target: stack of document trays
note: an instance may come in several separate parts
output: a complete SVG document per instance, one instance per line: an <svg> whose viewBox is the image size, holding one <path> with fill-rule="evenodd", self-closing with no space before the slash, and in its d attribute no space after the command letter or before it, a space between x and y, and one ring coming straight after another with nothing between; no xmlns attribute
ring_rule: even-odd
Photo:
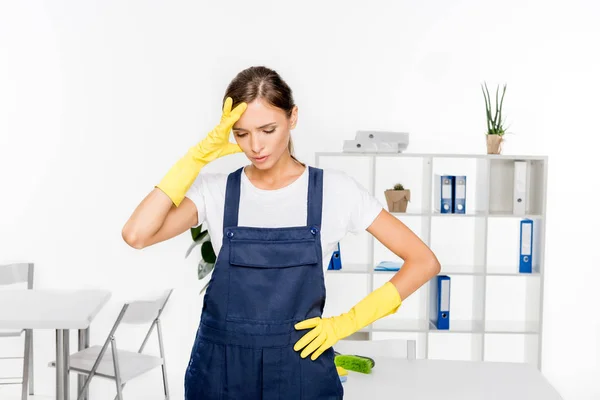
<svg viewBox="0 0 600 400"><path fill-rule="evenodd" d="M403 132L371 131L357 131L354 140L344 140L343 148L343 152L360 153L400 153L405 150L406 150L409 143L409 133Z"/></svg>

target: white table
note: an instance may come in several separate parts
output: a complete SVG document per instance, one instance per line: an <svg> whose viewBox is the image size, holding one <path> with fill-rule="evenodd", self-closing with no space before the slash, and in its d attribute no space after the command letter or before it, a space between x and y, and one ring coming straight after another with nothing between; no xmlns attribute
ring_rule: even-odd
<svg viewBox="0 0 600 400"><path fill-rule="evenodd" d="M342 384L345 391L344 400L388 399L437 400L562 400L558 393L534 366L522 363L479 362L440 360L408 360L377 357L371 375L348 371L348 380Z"/></svg>
<svg viewBox="0 0 600 400"><path fill-rule="evenodd" d="M56 331L56 400L69 400L69 335L70 329L77 329L79 333L78 346L79 350L89 347L89 327L93 319L110 298L110 292L98 290L41 290L37 289L29 290L0 290L0 329L51 329ZM83 377L79 378L79 388L83 383Z"/></svg>

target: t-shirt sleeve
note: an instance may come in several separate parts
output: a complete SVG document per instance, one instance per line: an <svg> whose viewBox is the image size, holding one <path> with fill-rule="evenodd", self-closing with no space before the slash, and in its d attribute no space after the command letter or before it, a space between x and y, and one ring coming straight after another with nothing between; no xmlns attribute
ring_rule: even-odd
<svg viewBox="0 0 600 400"><path fill-rule="evenodd" d="M348 198L346 198L348 207L347 231L355 234L360 233L367 229L381 212L383 208L381 202L377 199L361 184L356 179L346 174Z"/></svg>
<svg viewBox="0 0 600 400"><path fill-rule="evenodd" d="M193 227L198 227L205 221L206 215L206 204L203 192L204 184L205 186L204 177L200 174L199 174L186 193L186 197L190 199L195 205L197 209L198 215L198 223Z"/></svg>

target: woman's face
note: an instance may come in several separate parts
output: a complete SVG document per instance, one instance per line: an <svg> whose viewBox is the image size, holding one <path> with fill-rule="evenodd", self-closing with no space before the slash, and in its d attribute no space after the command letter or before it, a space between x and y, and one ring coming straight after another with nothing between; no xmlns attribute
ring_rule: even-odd
<svg viewBox="0 0 600 400"><path fill-rule="evenodd" d="M280 158L284 154L288 151L288 144L291 130L295 128L297 117L297 107L294 107L291 117L288 119L284 111L278 108L274 107L260 99L256 100L248 104L246 109L239 119L233 126L232 130L237 143L256 168L265 170L271 168Z"/></svg>

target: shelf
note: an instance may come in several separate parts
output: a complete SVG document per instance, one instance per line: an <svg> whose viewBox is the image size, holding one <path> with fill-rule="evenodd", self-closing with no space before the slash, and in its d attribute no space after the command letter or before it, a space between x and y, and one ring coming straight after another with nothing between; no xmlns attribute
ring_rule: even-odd
<svg viewBox="0 0 600 400"><path fill-rule="evenodd" d="M467 276L510 276L533 277L538 277L541 275L537 272L529 273L522 273L518 272L518 267L496 266L489 266L485 267L481 265L477 266L461 265L450 266L442 265L440 275L454 275L458 276L462 275Z"/></svg>
<svg viewBox="0 0 600 400"><path fill-rule="evenodd" d="M435 327L433 323L430 323L430 327L429 331L437 333L483 333L484 329L483 321L477 320L454 320L450 319L450 329L446 330L440 330Z"/></svg>
<svg viewBox="0 0 600 400"><path fill-rule="evenodd" d="M506 359L529 362L540 368L544 294L545 238L548 156L522 155L316 152L317 167L344 170L374 196L389 211L385 191L399 183L411 191L411 199L406 212L389 212L420 238L436 255L441 264L440 275L451 276L450 330L439 330L428 320L434 311L431 304L436 285L430 281L403 303L402 312L379 320L358 332L366 339L373 340L377 337L415 337L425 358L478 360ZM362 294L364 282L368 293L399 271L374 271L380 261L403 261L373 236L366 235L358 237L352 236L341 242L342 270L326 270L327 278L339 273L345 277L331 280L345 292L359 293L351 288L358 286ZM468 176L465 190L466 214L436 212L436 175ZM534 223L534 237L532 249L533 273L519 273L520 223L522 219L532 219ZM516 161L526 161L526 178L524 182L524 212L518 212L522 203L514 201L514 190L521 187L514 174L523 166ZM337 297L341 309L354 302Z"/></svg>
<svg viewBox="0 0 600 400"><path fill-rule="evenodd" d="M431 217L444 218L483 218L487 216L486 212L482 211L477 211L475 212L467 212L463 214L455 213L444 213L434 212L430 214Z"/></svg>
<svg viewBox="0 0 600 400"><path fill-rule="evenodd" d="M538 272L528 273L519 273L517 267L495 266L488 266L486 271L484 271L484 266L458 265L449 266L443 265L439 275L462 276L500 276L531 277L538 278L542 275ZM371 266L367 264L346 264L342 263L342 269L338 270L326 270L326 274L370 274L371 272L376 275L381 274L385 275L386 274L393 275L399 271L378 271L369 269Z"/></svg>
<svg viewBox="0 0 600 400"><path fill-rule="evenodd" d="M369 264L351 263L344 263L342 255L342 268L338 270L326 270L326 274L367 274L371 272L371 267Z"/></svg>
<svg viewBox="0 0 600 400"><path fill-rule="evenodd" d="M439 275L484 275L484 265L442 265Z"/></svg>
<svg viewBox="0 0 600 400"><path fill-rule="evenodd" d="M509 214L514 215L513 211L515 207L513 198L513 194L515 189L515 174L516 162L520 161L524 162L525 181L524 198L524 205L525 215L538 216L543 215L545 211L546 175L546 164L545 160L540 160L513 158L511 159L498 159L489 161L490 172L489 199L489 210L495 215Z"/></svg>
<svg viewBox="0 0 600 400"><path fill-rule="evenodd" d="M420 319L409 319L389 318L385 318L374 322L369 330L376 332L428 332L428 321Z"/></svg>
<svg viewBox="0 0 600 400"><path fill-rule="evenodd" d="M391 212L389 213L397 217L417 217L421 216L422 217L426 217L431 215L431 212L420 210L408 210L408 208L406 212Z"/></svg>
<svg viewBox="0 0 600 400"><path fill-rule="evenodd" d="M399 271L394 270L388 271L383 271L371 270L371 266L367 264L344 264L342 261L342 269L336 270L326 270L327 274L367 274L372 273L376 275L381 274L388 274L392 275ZM462 266L459 265L455 266L447 266L443 265L439 275L484 275L483 266L470 266L466 265ZM509 273L503 273L499 275L512 275ZM518 274L522 276L526 274Z"/></svg>
<svg viewBox="0 0 600 400"><path fill-rule="evenodd" d="M475 154L468 153L462 154L427 153L412 153L408 152L404 153L377 153L371 152L359 153L337 152L317 152L314 154L318 157L326 157L330 156L341 157L373 157L382 158L386 157L411 158L449 158L466 159L464 158L477 159L504 160L537 160L542 161L547 159L547 156L539 155L519 155Z"/></svg>
<svg viewBox="0 0 600 400"><path fill-rule="evenodd" d="M511 276L534 277L541 277L539 272L526 273L522 273L518 272L518 266L513 267L503 266L492 266L488 265L486 275L489 276Z"/></svg>
<svg viewBox="0 0 600 400"><path fill-rule="evenodd" d="M505 212L498 211L490 212L482 211L468 212L464 214L450 213L430 212L418 210L411 211L407 210L408 211L403 213L399 212L391 212L390 214L400 217L417 217L415 216L427 217L460 218L477 217L500 218L508 218L531 219L540 219L544 217L540 214L515 214L507 211Z"/></svg>
<svg viewBox="0 0 600 400"><path fill-rule="evenodd" d="M540 214L515 214L511 212L507 211L492 211L494 212L489 212L485 214L490 218L509 218L530 219L540 219L544 217Z"/></svg>
<svg viewBox="0 0 600 400"><path fill-rule="evenodd" d="M485 333L524 334L539 334L539 323L534 321L485 321Z"/></svg>
<svg viewBox="0 0 600 400"><path fill-rule="evenodd" d="M444 333L484 333L484 325L483 321L471 320L452 320L450 323L450 329L446 330L438 330L432 323L425 320L419 319L384 318L373 323L371 328L366 328L361 331L384 332L421 332ZM507 332L518 332L519 323L515 323L513 330ZM503 327L507 329L511 326L507 324Z"/></svg>

